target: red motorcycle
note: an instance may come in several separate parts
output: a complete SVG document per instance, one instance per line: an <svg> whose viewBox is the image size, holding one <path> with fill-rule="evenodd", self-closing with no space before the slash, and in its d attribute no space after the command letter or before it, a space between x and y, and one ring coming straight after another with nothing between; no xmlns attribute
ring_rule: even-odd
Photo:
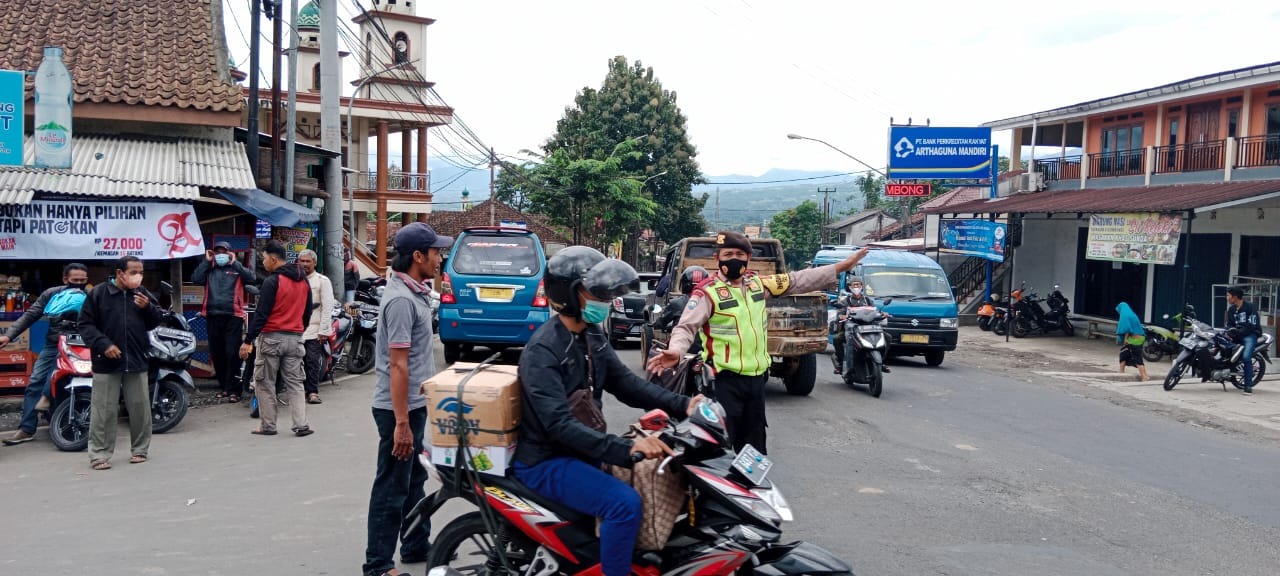
<svg viewBox="0 0 1280 576"><path fill-rule="evenodd" d="M55 369L50 377L50 393L53 399L50 416L50 437L58 448L65 451L78 451L87 446L90 417L91 393L93 381L92 353L79 334L65 332L58 340L59 352Z"/></svg>
<svg viewBox="0 0 1280 576"><path fill-rule="evenodd" d="M676 453L660 464L657 474L681 473L689 486L686 502L662 551L638 552L633 562L633 574L680 574L690 576L729 575L740 569L767 576L814 575L853 576L850 567L825 549L808 542L781 543L783 522L792 520L792 512L768 474L775 465L764 455L748 446L735 456L724 426L723 411L716 402L703 402L690 419L674 424L659 409L643 416L640 426L659 435ZM434 516L451 498L462 498L481 509L456 518L443 527L434 540L429 561L433 574L515 574L599 576L601 572L596 519L544 498L511 477L482 476L463 462L461 468L436 466L419 457L432 479L442 482L442 487L419 502L410 515L414 527L424 517ZM644 458L637 452L632 460Z"/></svg>

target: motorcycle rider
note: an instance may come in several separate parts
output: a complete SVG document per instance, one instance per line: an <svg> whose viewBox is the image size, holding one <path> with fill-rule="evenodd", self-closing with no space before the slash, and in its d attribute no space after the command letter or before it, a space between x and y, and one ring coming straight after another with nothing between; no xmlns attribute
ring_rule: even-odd
<svg viewBox="0 0 1280 576"><path fill-rule="evenodd" d="M706 269L700 266L689 266L681 275L679 283L681 295L671 299L665 307L654 324L656 328L667 331L671 330L680 318L694 289L710 279L710 274ZM696 341L693 346L700 352L700 341ZM688 353L698 353L692 347Z"/></svg>
<svg viewBox="0 0 1280 576"><path fill-rule="evenodd" d="M835 375L843 375L844 351L846 340L843 325L847 315L846 310L851 307L875 306L874 301L868 296L864 294L864 284L860 276L847 276L846 283L848 291L837 300L837 328L834 332L833 343L834 348L833 361ZM890 367L882 364L881 368L883 373L891 373Z"/></svg>
<svg viewBox="0 0 1280 576"><path fill-rule="evenodd" d="M640 495L631 487L600 469L600 463L631 468L633 452L653 459L673 453L669 447L656 437L643 437L633 440L596 430L576 418L568 401L573 392L598 387L591 393L598 405L601 387L631 406L646 409L661 408L672 414L691 414L702 397L688 398L657 386L632 373L617 357L599 323L606 319L611 301L636 289L639 275L627 264L586 246L573 246L560 251L546 263L545 291L556 314L533 334L520 357L519 376L522 383L521 429L513 466L514 476L535 492L583 513L600 518L601 569L604 576L628 576L642 515Z"/></svg>
<svg viewBox="0 0 1280 576"><path fill-rule="evenodd" d="M1261 334L1260 321L1256 306L1251 302L1244 301L1244 293L1241 287L1232 287L1227 290L1227 299L1229 306L1226 319L1226 328L1231 339L1244 347L1241 361L1243 368L1243 394L1252 395L1253 379L1253 367L1252 358L1258 338Z"/></svg>

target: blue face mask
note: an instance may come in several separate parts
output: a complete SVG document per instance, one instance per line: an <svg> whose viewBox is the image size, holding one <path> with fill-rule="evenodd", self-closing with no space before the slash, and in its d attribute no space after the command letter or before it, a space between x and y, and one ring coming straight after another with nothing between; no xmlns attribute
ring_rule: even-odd
<svg viewBox="0 0 1280 576"><path fill-rule="evenodd" d="M221 266L227 265L230 261L230 254L216 254L214 257L214 261L216 265Z"/></svg>
<svg viewBox="0 0 1280 576"><path fill-rule="evenodd" d="M586 300L586 306L583 311L583 317L586 322L593 324L598 324L605 321L609 312L609 304L605 302Z"/></svg>

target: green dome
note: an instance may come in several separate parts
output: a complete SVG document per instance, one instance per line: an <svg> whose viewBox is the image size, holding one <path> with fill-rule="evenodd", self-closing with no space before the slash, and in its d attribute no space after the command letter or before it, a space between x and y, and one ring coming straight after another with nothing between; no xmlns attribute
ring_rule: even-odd
<svg viewBox="0 0 1280 576"><path fill-rule="evenodd" d="M313 0L300 9L298 15L297 28L311 28L318 29L320 26L320 10L316 2Z"/></svg>
<svg viewBox="0 0 1280 576"><path fill-rule="evenodd" d="M461 194L462 197L465 198L469 197L469 190L464 187L464 189Z"/></svg>

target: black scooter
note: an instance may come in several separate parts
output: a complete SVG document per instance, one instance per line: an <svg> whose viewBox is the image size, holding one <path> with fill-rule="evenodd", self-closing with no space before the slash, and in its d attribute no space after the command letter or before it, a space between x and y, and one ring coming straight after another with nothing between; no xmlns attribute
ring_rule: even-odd
<svg viewBox="0 0 1280 576"><path fill-rule="evenodd" d="M883 385L883 366L888 347L883 328L889 316L872 305L845 308L843 323L833 328L844 331L844 360L842 378L847 385L851 387L855 384L866 384L870 395L877 398L881 396ZM891 302L891 298L885 300L885 306Z"/></svg>
<svg viewBox="0 0 1280 576"><path fill-rule="evenodd" d="M1214 328L1202 322L1193 321L1189 332L1180 341L1181 350L1165 379L1163 387L1166 391L1173 390L1185 375L1199 376L1202 382L1216 382L1221 384L1225 392L1228 381L1238 390L1247 387L1243 381L1243 347L1230 338L1226 329ZM1250 360L1253 366L1253 381L1250 387L1257 385L1265 375L1266 365L1271 363L1270 350L1274 340L1268 333L1258 337L1253 356Z"/></svg>
<svg viewBox="0 0 1280 576"><path fill-rule="evenodd" d="M1070 319L1069 301L1060 291L1060 285L1055 285L1053 291L1047 300L1039 298L1035 293L1015 303L1013 307L1013 319L1010 326L1011 335L1021 338L1033 333L1046 334L1059 330L1066 336L1074 336L1074 327ZM1048 304L1047 312L1042 304Z"/></svg>

